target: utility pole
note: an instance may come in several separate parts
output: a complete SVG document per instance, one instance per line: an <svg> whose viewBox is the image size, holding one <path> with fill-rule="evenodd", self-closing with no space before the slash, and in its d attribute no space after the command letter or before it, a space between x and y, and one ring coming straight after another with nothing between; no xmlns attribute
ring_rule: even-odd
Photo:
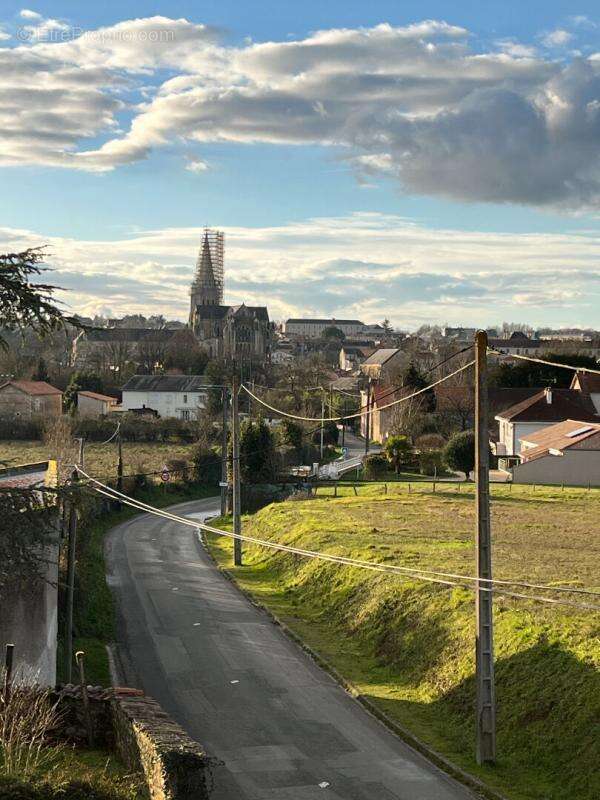
<svg viewBox="0 0 600 800"><path fill-rule="evenodd" d="M72 679L73 644L73 610L77 531L77 513L75 505L72 501L70 505L69 522L68 555L67 566L67 597L66 620L65 650L64 657L65 675L66 683L71 683ZM72 482L72 486L76 487L79 477L76 468L71 475Z"/></svg>
<svg viewBox="0 0 600 800"><path fill-rule="evenodd" d="M122 492L123 490L123 471L122 448L122 440L120 426L119 427L117 434L118 459L117 464L117 491ZM121 510L122 506L121 502L117 500L117 509Z"/></svg>
<svg viewBox="0 0 600 800"><path fill-rule="evenodd" d="M221 516L225 516L228 512L228 485L227 487L228 479L227 461L228 457L228 416L229 394L227 387L225 385L222 390L222 453L221 476Z"/></svg>
<svg viewBox="0 0 600 800"><path fill-rule="evenodd" d="M342 420L342 448L346 447L345 446L345 437L346 425L346 421L345 417L347 409L347 401L344 395L343 408L343 414L344 418Z"/></svg>
<svg viewBox="0 0 600 800"><path fill-rule="evenodd" d="M320 443L320 459L323 460L324 446L324 426L325 404L325 391L326 390L322 389L321 417Z"/></svg>
<svg viewBox="0 0 600 800"><path fill-rule="evenodd" d="M370 441L370 429L371 417L370 413L371 407L371 377L368 378L367 395L367 401L365 427L365 455L368 455L369 451Z"/></svg>
<svg viewBox="0 0 600 800"><path fill-rule="evenodd" d="M78 466L83 469L85 468L84 459L84 436L79 437L79 445Z"/></svg>
<svg viewBox="0 0 600 800"><path fill-rule="evenodd" d="M233 444L232 448L233 468L233 533L238 537L241 533L241 497L240 474L240 449L239 440L240 434L238 401L239 391L239 381L234 360L233 369L232 406L232 432ZM233 544L234 554L234 566L242 566L242 541L238 538L234 538Z"/></svg>
<svg viewBox="0 0 600 800"><path fill-rule="evenodd" d="M492 592L484 590L491 588L492 569L489 489L489 443L488 420L487 353L487 333L481 330L476 333L475 342L476 363L475 369L475 468L477 513L476 534L476 564L478 580L476 599L476 681L477 685L476 756L478 764L494 763L496 756L496 721L493 634L493 615Z"/></svg>

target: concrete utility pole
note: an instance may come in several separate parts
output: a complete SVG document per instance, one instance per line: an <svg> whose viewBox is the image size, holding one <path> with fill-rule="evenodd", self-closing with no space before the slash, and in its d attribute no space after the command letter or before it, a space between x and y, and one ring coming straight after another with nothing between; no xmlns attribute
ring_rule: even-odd
<svg viewBox="0 0 600 800"><path fill-rule="evenodd" d="M493 617L492 592L483 590L491 588L489 581L492 577L491 540L489 490L489 443L488 420L487 355L487 333L481 330L476 333L475 342L476 363L475 368L475 468L477 513L476 536L477 551L476 558L477 575L479 579L476 596L476 681L477 685L476 756L478 764L493 763L496 757L496 721L493 634Z"/></svg>
<svg viewBox="0 0 600 800"><path fill-rule="evenodd" d="M122 492L123 490L123 470L122 447L122 440L120 426L120 422L117 434L117 447L118 451L117 470L117 491ZM116 506L118 510L122 510L122 505L120 501L117 501Z"/></svg>
<svg viewBox="0 0 600 800"><path fill-rule="evenodd" d="M233 532L237 535L241 534L241 497L240 474L240 453L239 438L240 434L238 401L239 391L239 381L234 361L233 368L232 407L232 429L233 485ZM234 550L234 565L238 566L242 566L242 543L240 539L234 538L233 546Z"/></svg>
<svg viewBox="0 0 600 800"><path fill-rule="evenodd" d="M66 683L72 683L73 639L73 612L76 550L77 530L77 512L73 501L70 506L69 521L68 555L67 564L67 596L65 650L64 658L65 676ZM73 485L76 486L79 476L76 468L71 475Z"/></svg>
<svg viewBox="0 0 600 800"><path fill-rule="evenodd" d="M371 417L370 413L371 407L371 377L368 378L367 393L367 400L365 426L365 455L368 455L369 451L370 443L370 431Z"/></svg>
<svg viewBox="0 0 600 800"><path fill-rule="evenodd" d="M222 390L222 453L221 476L221 516L228 514L228 472L227 468L228 448L228 416L229 394L227 387L224 386Z"/></svg>

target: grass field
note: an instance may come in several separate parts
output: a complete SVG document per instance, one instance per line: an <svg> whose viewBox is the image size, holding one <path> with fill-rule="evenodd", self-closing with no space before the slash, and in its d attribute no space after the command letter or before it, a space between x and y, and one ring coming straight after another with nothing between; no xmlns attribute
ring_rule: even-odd
<svg viewBox="0 0 600 800"><path fill-rule="evenodd" d="M213 536L209 542L218 560L231 568L237 580L343 674L365 696L431 746L515 800L591 800L600 796L600 613L547 605L495 596L496 665L498 714L498 764L480 769L474 761L474 605L472 592L293 556L245 545L245 566L232 569L230 540ZM389 486L387 496L382 487L372 485L336 498L331 496L270 506L244 521L244 532L308 549L328 551L367 560L473 575L474 566L474 499L472 486L439 486L435 496L428 487ZM494 486L492 505L495 577L600 590L600 491Z"/></svg>
<svg viewBox="0 0 600 800"><path fill-rule="evenodd" d="M148 472L160 471L168 458L191 460L194 445L173 443L132 443L124 442L123 447L124 476L130 474L142 467ZM48 460L49 456L48 449L44 443L39 441L5 441L0 441L0 466L14 466ZM85 450L85 465L95 477L116 477L117 447L114 442L109 444L87 443Z"/></svg>

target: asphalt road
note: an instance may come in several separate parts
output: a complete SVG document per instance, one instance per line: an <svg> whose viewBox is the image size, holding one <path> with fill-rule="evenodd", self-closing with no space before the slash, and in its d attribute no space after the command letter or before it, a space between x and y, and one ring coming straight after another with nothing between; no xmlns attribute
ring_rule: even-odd
<svg viewBox="0 0 600 800"><path fill-rule="evenodd" d="M214 800L473 800L473 794L442 773L378 722L225 578L219 573L198 543L193 529L145 514L115 528L107 539L108 580L116 595L120 614L118 654L127 684L141 688L156 699L211 754L225 763L214 770ZM215 513L218 499L176 505L179 514L199 519Z"/></svg>

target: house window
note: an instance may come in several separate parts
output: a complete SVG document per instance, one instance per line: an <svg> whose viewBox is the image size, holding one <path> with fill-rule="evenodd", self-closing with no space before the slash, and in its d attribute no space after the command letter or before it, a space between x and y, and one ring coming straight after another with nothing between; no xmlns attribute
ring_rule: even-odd
<svg viewBox="0 0 600 800"><path fill-rule="evenodd" d="M189 421L190 417L190 411L187 409L180 411L181 415L181 419L184 421Z"/></svg>
<svg viewBox="0 0 600 800"><path fill-rule="evenodd" d="M188 401L188 398L187 394L184 394L183 397L183 401L186 405Z"/></svg>

